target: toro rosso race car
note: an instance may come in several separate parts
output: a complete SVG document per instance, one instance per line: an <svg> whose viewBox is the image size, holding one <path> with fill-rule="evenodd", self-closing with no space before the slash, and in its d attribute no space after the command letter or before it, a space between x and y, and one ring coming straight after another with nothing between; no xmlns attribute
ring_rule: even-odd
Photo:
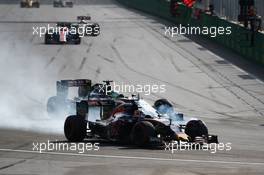
<svg viewBox="0 0 264 175"><path fill-rule="evenodd" d="M71 7L69 8L73 7L73 2L70 0L54 0L53 2L53 6L56 7Z"/></svg>
<svg viewBox="0 0 264 175"><path fill-rule="evenodd" d="M100 33L100 27L98 23L92 22L88 20L91 20L91 17L89 16L78 16L77 19L79 22L78 21L79 28L82 28L84 32L84 35L87 36L98 36Z"/></svg>
<svg viewBox="0 0 264 175"><path fill-rule="evenodd" d="M39 8L39 1L37 0L21 0L20 5L21 8Z"/></svg>
<svg viewBox="0 0 264 175"><path fill-rule="evenodd" d="M106 81L105 84L96 84L92 86L80 87L78 91L80 96L83 96L77 100L72 100L71 103L75 102L76 114L68 116L65 121L64 128L65 137L70 141L81 141L85 138L97 138L124 143L134 144L138 146L161 145L165 142L177 141L206 143L218 143L217 135L211 135L208 133L208 129L204 122L195 118L187 118L182 114L176 112L171 104L165 99L160 99L155 102L153 106L144 100L134 96L129 98L115 92L106 93L111 81ZM76 82L76 80L71 80L71 83Z"/></svg>
<svg viewBox="0 0 264 175"><path fill-rule="evenodd" d="M77 30L78 26L72 23L68 22L59 22L56 27L55 30L52 29L46 32L45 37L45 44L80 44L81 42L81 38Z"/></svg>

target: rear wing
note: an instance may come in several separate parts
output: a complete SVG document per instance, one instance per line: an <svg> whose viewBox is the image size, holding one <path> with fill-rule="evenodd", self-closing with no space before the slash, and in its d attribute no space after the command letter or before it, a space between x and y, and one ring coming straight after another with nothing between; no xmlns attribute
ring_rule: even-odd
<svg viewBox="0 0 264 175"><path fill-rule="evenodd" d="M91 16L77 16L77 20L81 20L79 21L84 20L91 20Z"/></svg>
<svg viewBox="0 0 264 175"><path fill-rule="evenodd" d="M87 86L91 86L92 82L91 84L91 80L87 79L78 79L74 80L64 80L58 81L56 82L64 86L70 87L74 87Z"/></svg>
<svg viewBox="0 0 264 175"><path fill-rule="evenodd" d="M87 89L91 89L92 84L91 80L87 79L78 79L74 80L65 80L57 81L56 86L57 92L57 96L67 97L68 93L69 86L70 87L82 87Z"/></svg>

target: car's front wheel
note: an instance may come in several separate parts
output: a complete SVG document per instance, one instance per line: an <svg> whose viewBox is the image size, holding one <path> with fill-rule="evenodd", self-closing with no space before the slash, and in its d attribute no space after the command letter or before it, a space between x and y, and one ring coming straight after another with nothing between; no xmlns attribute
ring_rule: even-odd
<svg viewBox="0 0 264 175"><path fill-rule="evenodd" d="M193 120L189 121L186 125L185 129L185 133L190 137L190 141L195 141L195 138L198 137L207 137L208 135L208 129L206 125L200 120Z"/></svg>

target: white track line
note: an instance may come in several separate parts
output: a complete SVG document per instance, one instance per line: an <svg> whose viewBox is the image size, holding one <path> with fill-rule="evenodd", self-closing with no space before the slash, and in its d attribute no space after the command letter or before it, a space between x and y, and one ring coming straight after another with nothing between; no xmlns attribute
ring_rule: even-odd
<svg viewBox="0 0 264 175"><path fill-rule="evenodd" d="M248 165L258 165L263 166L264 164L264 162L248 162L230 161L220 161L216 160L216 161L211 160L207 160L189 159L175 159L163 158L147 157L143 157L125 156L107 155L89 154L68 153L52 152L43 152L26 150L22 150L6 149L0 149L0 151L7 152L13 152L28 153L43 154L54 155L73 156L91 157L98 158L107 158L126 159L147 160L164 161L170 161L185 162L204 163L208 163L225 164L229 164Z"/></svg>

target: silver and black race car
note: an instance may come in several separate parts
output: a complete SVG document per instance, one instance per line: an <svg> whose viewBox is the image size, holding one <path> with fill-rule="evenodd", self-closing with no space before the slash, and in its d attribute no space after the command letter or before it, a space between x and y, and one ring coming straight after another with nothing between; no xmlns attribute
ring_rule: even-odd
<svg viewBox="0 0 264 175"><path fill-rule="evenodd" d="M60 22L58 23L57 23L56 27L55 27L50 30L46 32L45 37L45 44L80 44L81 42L81 38L79 34L77 29L78 27L79 26L70 22Z"/></svg>
<svg viewBox="0 0 264 175"><path fill-rule="evenodd" d="M39 1L37 0L21 0L20 5L21 8L39 8Z"/></svg>
<svg viewBox="0 0 264 175"><path fill-rule="evenodd" d="M72 8L73 6L73 2L70 0L54 0L53 2L53 6L56 7L68 7Z"/></svg>

